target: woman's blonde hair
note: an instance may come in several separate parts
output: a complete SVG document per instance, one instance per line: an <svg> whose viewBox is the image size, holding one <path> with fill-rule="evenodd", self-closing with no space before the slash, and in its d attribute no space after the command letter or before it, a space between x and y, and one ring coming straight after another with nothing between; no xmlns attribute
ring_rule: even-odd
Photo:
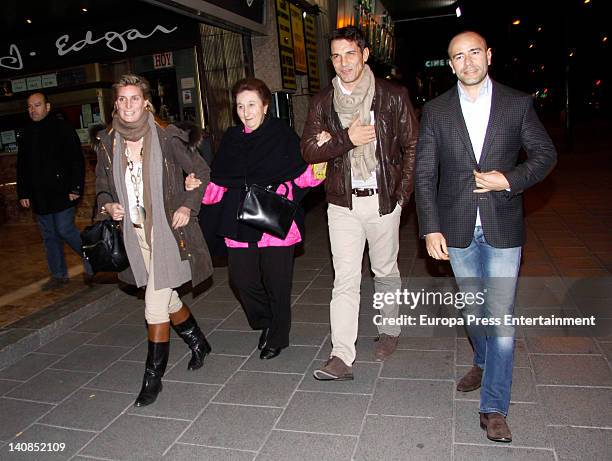
<svg viewBox="0 0 612 461"><path fill-rule="evenodd" d="M147 79L141 76L134 74L123 74L117 82L112 85L113 91L113 96L116 101L117 97L117 93L118 89L123 87L130 86L136 86L142 91L144 99L146 100L145 105L145 109L150 111L154 113L155 111L154 107L151 102L151 88L149 83Z"/></svg>

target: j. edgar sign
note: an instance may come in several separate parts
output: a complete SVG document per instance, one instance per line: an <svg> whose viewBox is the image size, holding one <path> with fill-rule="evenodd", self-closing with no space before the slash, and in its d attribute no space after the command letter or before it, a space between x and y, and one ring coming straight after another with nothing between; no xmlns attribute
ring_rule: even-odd
<svg viewBox="0 0 612 461"><path fill-rule="evenodd" d="M181 18L147 23L140 20L138 26L115 22L111 25L98 25L89 28L58 32L55 37L39 36L9 43L6 49L0 49L0 76L10 76L35 72L46 69L96 62L128 56L133 56L160 51L191 47L196 43L198 31L195 23L186 21Z"/></svg>

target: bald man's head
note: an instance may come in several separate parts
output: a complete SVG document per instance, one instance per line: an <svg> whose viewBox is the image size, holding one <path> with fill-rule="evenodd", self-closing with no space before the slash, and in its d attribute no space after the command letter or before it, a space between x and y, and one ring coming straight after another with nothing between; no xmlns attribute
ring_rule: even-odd
<svg viewBox="0 0 612 461"><path fill-rule="evenodd" d="M466 31L455 36L451 41L448 48L448 52L450 60L450 65L460 82L465 86L479 85L486 77L488 73L488 68L491 63L491 51L487 46L486 40L478 33L470 31Z"/></svg>
<svg viewBox="0 0 612 461"><path fill-rule="evenodd" d="M452 55L451 50L453 46L456 42L466 38L471 38L480 41L484 50L488 49L487 43L485 38L481 35L476 32L472 31L464 31L454 36L451 40L448 47L447 52L450 58L452 59Z"/></svg>

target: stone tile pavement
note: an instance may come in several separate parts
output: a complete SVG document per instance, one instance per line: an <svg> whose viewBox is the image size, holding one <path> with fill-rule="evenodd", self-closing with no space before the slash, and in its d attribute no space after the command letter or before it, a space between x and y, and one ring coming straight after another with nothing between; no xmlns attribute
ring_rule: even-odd
<svg viewBox="0 0 612 461"><path fill-rule="evenodd" d="M164 389L155 405L139 409L131 406L140 386L146 349L145 332L142 322L142 301L122 293L106 309L0 371L1 459L102 459L319 460L504 459L521 460L610 459L612 418L611 413L612 379L609 363L612 346L611 338L519 336L517 346L510 420L515 442L504 447L487 441L477 424L478 392L463 395L454 390L455 380L471 366L471 352L467 339L454 333L443 336L415 336L405 329L397 353L383 364L374 361L372 352L374 329L364 326L359 342L354 382L324 383L312 379L312 370L323 363L330 349L327 309L330 288L318 288L329 281L329 259L307 256L318 240L314 230L304 255L296 260L296 282L294 290L292 345L273 361L260 361L256 347L258 333L250 331L237 301L229 298L225 269L217 268L213 287L190 302L214 349L201 371L187 372L188 350L175 336ZM522 288L518 306L527 308L558 295L558 285L546 289L545 281L568 282L562 278L543 278L540 292ZM49 442L66 444L63 452L39 454L10 451L12 443ZM601 278L599 283L612 292L611 279ZM372 321L364 306L361 323Z"/></svg>
<svg viewBox="0 0 612 461"><path fill-rule="evenodd" d="M174 335L164 389L154 405L140 409L132 406L141 383L146 346L140 298L119 292L99 296L104 306L56 336L50 335L26 355L0 370L0 459L211 460L551 460L612 460L612 338L610 334L612 295L612 210L593 201L597 194L612 198L610 181L598 180L593 188L582 188L586 175L604 177L603 166L611 163L603 153L585 166L585 159L566 156L550 179L528 195L528 237L517 301L518 315L596 316L601 326L596 331L523 328L517 334L512 401L509 420L515 438L511 445L489 443L478 425L478 391L466 395L455 392L455 382L471 365L471 348L463 333L446 327L403 329L398 351L385 363L374 362L371 296L364 288L354 382L324 383L312 379L312 370L324 362L330 350L328 308L333 280L322 204L315 205L307 216L307 239L303 253L296 260L293 291L293 324L290 347L274 360L260 361L256 347L258 334L250 330L228 284L226 268L216 268L213 284L197 297L185 296L214 348L201 371L186 371L189 354L185 345ZM415 213L406 213L401 239L400 265L408 287L452 288L449 268L426 259L416 233ZM15 447L35 447L52 449L43 453L15 451ZM0 337L11 334L11 325L0 331ZM371 276L364 270L364 282Z"/></svg>

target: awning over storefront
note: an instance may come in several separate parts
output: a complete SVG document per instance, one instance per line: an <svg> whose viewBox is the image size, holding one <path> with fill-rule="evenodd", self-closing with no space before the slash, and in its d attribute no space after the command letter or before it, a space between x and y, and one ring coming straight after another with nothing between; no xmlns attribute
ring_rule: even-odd
<svg viewBox="0 0 612 461"><path fill-rule="evenodd" d="M203 20L203 16L207 16L212 17L231 27L244 29L261 34L266 33L267 1L263 0L143 0L149 3L189 15L193 17L197 17Z"/></svg>
<svg viewBox="0 0 612 461"><path fill-rule="evenodd" d="M128 1L124 7L114 0L106 1L107 8L102 11L93 9L83 12L77 1L66 1L72 5L69 10L56 11L52 9L46 10L36 2L24 0L25 5L17 6L12 18L3 18L4 28L0 34L0 79L37 73L49 69L56 69L98 62L105 62L169 50L192 47L198 40L199 32L197 23L181 15L170 13L159 15L159 9L139 1ZM56 20L57 16L63 14L73 20Z"/></svg>

